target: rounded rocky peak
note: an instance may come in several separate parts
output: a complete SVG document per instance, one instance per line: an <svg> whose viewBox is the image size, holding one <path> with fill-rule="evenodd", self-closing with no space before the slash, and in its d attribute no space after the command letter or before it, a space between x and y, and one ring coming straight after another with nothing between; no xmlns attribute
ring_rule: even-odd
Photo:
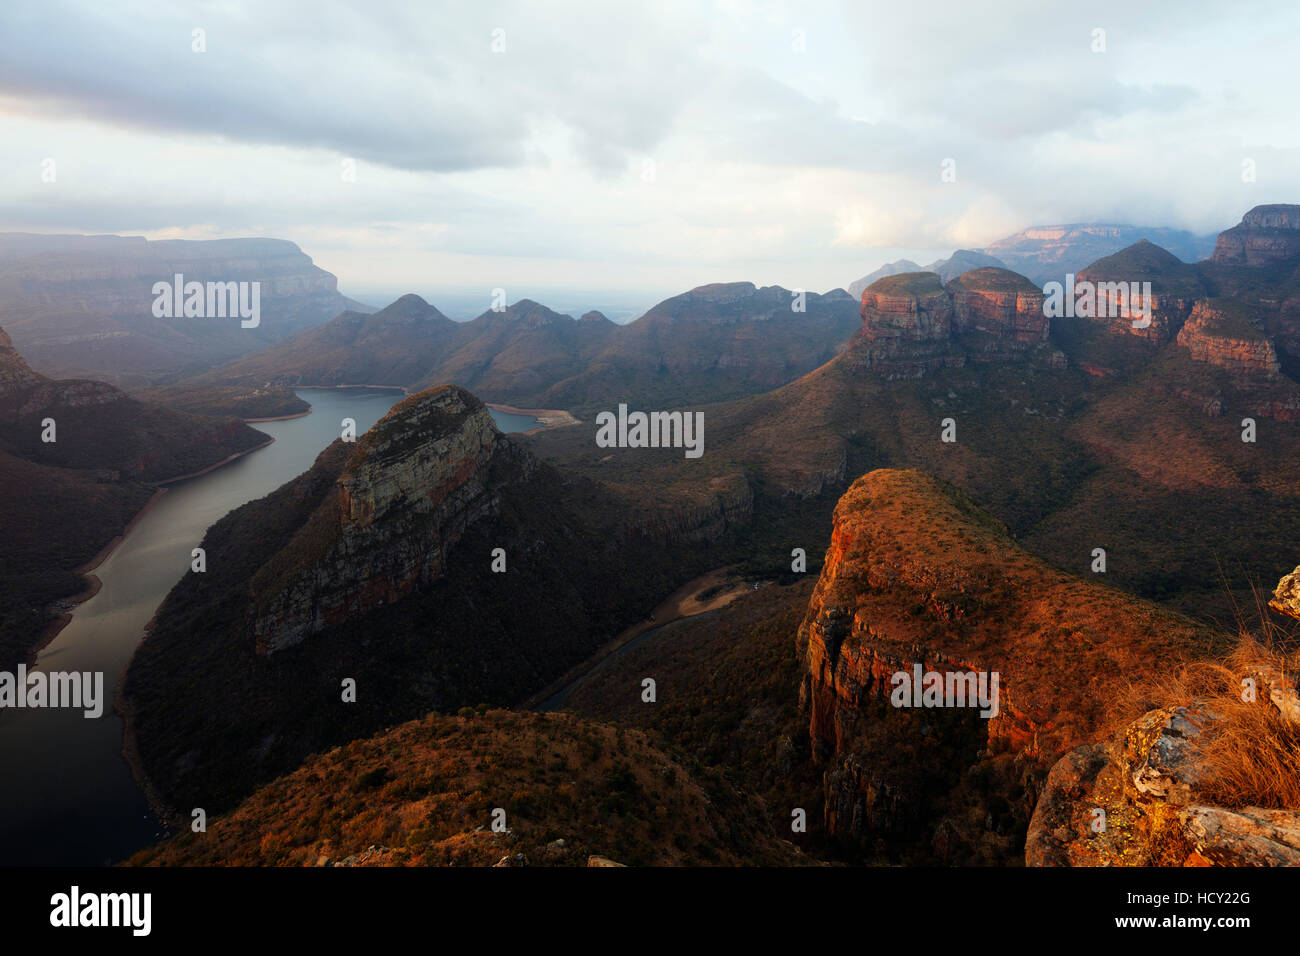
<svg viewBox="0 0 1300 956"><path fill-rule="evenodd" d="M943 294L944 290L939 274L931 272L910 272L883 277L877 280L864 291L864 296L869 294L893 297L923 297Z"/></svg>
<svg viewBox="0 0 1300 956"><path fill-rule="evenodd" d="M426 316L437 311L430 304L419 295L412 293L407 293L374 314L375 317L386 318L409 318Z"/></svg>
<svg viewBox="0 0 1300 956"><path fill-rule="evenodd" d="M757 292L757 287L751 282L744 281L740 282L718 283L707 284L693 288L689 294L697 298L712 302L726 302L751 296Z"/></svg>
<svg viewBox="0 0 1300 956"><path fill-rule="evenodd" d="M1016 272L1002 267L985 266L965 272L951 280L947 285L948 290L956 291L974 291L1028 294L1041 294L1041 290L1031 280Z"/></svg>
<svg viewBox="0 0 1300 956"><path fill-rule="evenodd" d="M529 328L539 328L557 323L561 321L572 321L570 316L558 313L546 306L531 299L526 298L518 301L507 308L504 314L508 320L519 323Z"/></svg>
<svg viewBox="0 0 1300 956"><path fill-rule="evenodd" d="M1243 216L1242 224L1251 227L1265 229L1300 230L1300 205L1292 204L1262 204L1252 208Z"/></svg>
<svg viewBox="0 0 1300 956"><path fill-rule="evenodd" d="M1193 297L1201 294L1201 283L1194 267L1184 262L1170 252L1148 240L1142 239L1109 256L1104 257L1078 271L1078 279L1093 281L1151 281L1153 293Z"/></svg>
<svg viewBox="0 0 1300 956"><path fill-rule="evenodd" d="M580 317L579 321L585 323L604 323L612 321L599 310L590 310Z"/></svg>
<svg viewBox="0 0 1300 956"><path fill-rule="evenodd" d="M490 415L484 403L463 387L453 384L443 384L428 388L407 397L395 405L358 441L348 466L349 472L354 472L366 462L375 460L375 453L380 452L380 460L387 461L444 438L461 428L469 427L486 436L495 432Z"/></svg>
<svg viewBox="0 0 1300 956"><path fill-rule="evenodd" d="M398 416L416 408L436 406L442 408L475 410L484 407L484 403L470 391L459 385L452 383L447 383L430 387L409 395L390 409L385 418Z"/></svg>

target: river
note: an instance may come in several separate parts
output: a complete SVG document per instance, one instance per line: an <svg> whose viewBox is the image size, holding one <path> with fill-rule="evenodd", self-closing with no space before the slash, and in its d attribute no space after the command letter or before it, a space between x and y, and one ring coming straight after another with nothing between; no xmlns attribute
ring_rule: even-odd
<svg viewBox="0 0 1300 956"><path fill-rule="evenodd" d="M158 605L189 568L191 549L199 544L207 528L232 510L271 491L308 469L319 453L341 434L341 419L353 418L361 435L404 395L397 390L357 388L353 389L301 389L297 393L312 405L312 413L300 418L255 423L254 427L275 439L273 443L201 476L177 483L158 498L109 557L94 572L103 584L98 593L72 611L71 621L38 656L36 669L48 671L103 671L106 702L101 718L86 719L80 710L5 710L0 718L0 865L95 865L115 863L163 835L121 755L123 721L112 711L112 694ZM500 430L510 432L536 427L536 419L490 410Z"/></svg>

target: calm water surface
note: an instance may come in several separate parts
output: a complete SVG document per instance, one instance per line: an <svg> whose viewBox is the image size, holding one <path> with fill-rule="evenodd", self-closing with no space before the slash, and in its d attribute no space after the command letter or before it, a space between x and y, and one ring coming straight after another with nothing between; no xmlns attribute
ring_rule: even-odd
<svg viewBox="0 0 1300 956"><path fill-rule="evenodd" d="M189 568L191 549L199 544L207 528L233 509L265 495L309 468L319 453L340 435L342 418L356 419L358 435L373 425L403 394L392 389L301 389L298 394L313 405L312 413L302 418L253 425L276 440L272 444L205 475L169 487L115 551L95 572L103 584L98 594L75 609L71 621L39 656L36 668L47 671L103 671L106 702L102 718L85 720L80 710L7 710L0 712L0 865L95 865L116 862L157 839L162 834L121 755L122 721L112 710L112 694L158 605ZM508 432L536 427L535 419L491 411L500 430Z"/></svg>

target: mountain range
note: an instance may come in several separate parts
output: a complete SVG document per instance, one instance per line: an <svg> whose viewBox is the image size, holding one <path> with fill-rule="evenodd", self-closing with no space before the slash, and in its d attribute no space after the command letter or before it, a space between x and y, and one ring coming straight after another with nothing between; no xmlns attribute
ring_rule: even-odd
<svg viewBox="0 0 1300 956"><path fill-rule="evenodd" d="M650 405L708 402L764 391L786 383L833 357L858 324L855 302L840 289L821 295L737 282L703 286L661 302L633 322L619 326L594 311L574 320L526 298L499 311L488 310L469 322L455 323L418 296L407 295L371 316L350 312L254 355L224 365L186 382L197 385L328 385L365 383L418 389L442 382L455 382L492 401L533 408L566 408L581 413L616 399Z"/></svg>
<svg viewBox="0 0 1300 956"><path fill-rule="evenodd" d="M527 300L458 324L415 295L369 315L352 310L222 366L146 390L174 404L166 409L97 381L56 381L30 368L6 337L0 343L0 413L8 418L0 478L32 523L7 540L5 650L25 656L54 603L82 586L78 572L165 480L255 447L261 438L236 419L179 411L277 409L295 385L402 385L411 393L354 444L336 440L303 475L220 519L203 538L208 571L184 576L161 606L122 683L128 756L164 820L201 805L216 817L207 837L187 833L137 858L140 863L787 863L986 864L1287 859L1292 810L1274 788L1248 788L1258 813L1220 787L1197 790L1195 812L1166 811L1146 789L1104 796L1117 819L1178 818L1178 825L1128 829L1100 845L1069 836L1086 823L1080 787L1096 792L1113 773L1186 785L1123 743L1126 726L1174 739L1193 703L1161 688L1180 661L1262 670L1285 719L1291 664L1229 656L1240 609L1296 565L1300 510L1300 206L1258 206L1218 237L1210 259L1191 263L1144 239L1078 267L1077 279L1097 289L1094 310L1050 315L1045 291L1026 275L969 256L877 278L859 294L806 295L739 282L704 286L665 301L625 328L592 313L575 320ZM528 435L500 435L475 389L496 402L591 412L629 401L660 408L699 407L706 423L706 455L684 460L678 448L599 448L592 420ZM888 677L913 665L1000 674L1003 697L995 719L889 708ZM709 570L745 587L731 604L645 633L647 616L663 596ZM563 685L565 716L530 712ZM483 829L493 808L505 808L512 837ZM44 419L57 420L58 443L41 442ZM1117 282L1150 289L1116 300Z"/></svg>
<svg viewBox="0 0 1300 956"><path fill-rule="evenodd" d="M880 278L904 272L935 272L946 282L969 269L991 266L1011 269L1025 276L1040 287L1050 281L1062 281L1066 273L1076 273L1085 266L1143 240L1159 245L1183 261L1192 262L1208 258L1215 249L1216 238L1164 227L1139 227L1109 224L1067 224L1031 227L976 250L959 250L950 257L923 267L905 258L886 264L849 285L847 290L857 300L864 289Z"/></svg>
<svg viewBox="0 0 1300 956"><path fill-rule="evenodd" d="M338 293L336 277L320 268L292 242L276 239L148 240L141 237L0 233L0 322L35 368L52 376L102 379L124 387L158 384L168 376L195 371L252 351L331 318L344 309L371 310ZM262 314L256 328L242 328L238 320L157 318L153 313L155 282L172 282L178 273L187 282L259 282Z"/></svg>

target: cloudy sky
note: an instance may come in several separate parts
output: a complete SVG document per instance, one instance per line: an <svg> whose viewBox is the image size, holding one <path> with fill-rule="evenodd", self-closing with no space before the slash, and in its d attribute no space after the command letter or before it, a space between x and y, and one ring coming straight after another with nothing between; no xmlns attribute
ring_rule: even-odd
<svg viewBox="0 0 1300 956"><path fill-rule="evenodd" d="M840 286L900 254L924 261L1041 223L1104 221L1218 232L1260 202L1300 201L1294 72L1300 5L1284 2L972 2L586 2L173 2L6 0L0 7L0 230L141 234L154 238L273 236L295 240L351 294L506 287L510 299L573 288L670 294L704 282L742 279L819 290ZM1242 181L1247 159L1257 181Z"/></svg>

